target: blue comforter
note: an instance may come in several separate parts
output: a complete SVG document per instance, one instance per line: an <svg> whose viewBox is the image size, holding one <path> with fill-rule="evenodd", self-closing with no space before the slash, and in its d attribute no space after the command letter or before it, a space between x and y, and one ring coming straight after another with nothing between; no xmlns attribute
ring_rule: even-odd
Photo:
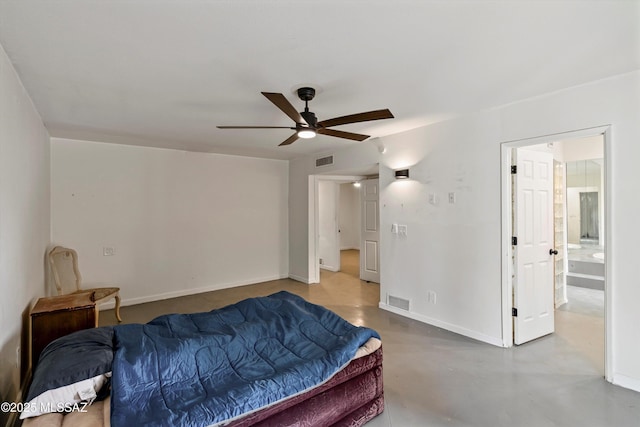
<svg viewBox="0 0 640 427"><path fill-rule="evenodd" d="M374 330L352 325L332 312L287 292L280 292L270 296L245 300L233 305L206 313L161 316L147 324L122 325L115 327L115 352L113 364L111 422L113 426L207 426L227 421L317 386L331 377L352 359L357 349L371 337L379 337Z"/></svg>

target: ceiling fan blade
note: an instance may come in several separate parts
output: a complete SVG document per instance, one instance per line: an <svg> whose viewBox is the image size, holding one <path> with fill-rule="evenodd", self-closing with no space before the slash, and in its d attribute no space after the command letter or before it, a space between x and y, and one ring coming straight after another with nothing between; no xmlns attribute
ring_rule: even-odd
<svg viewBox="0 0 640 427"><path fill-rule="evenodd" d="M299 139L297 132L296 132L283 142L280 144L278 145L281 146L289 145Z"/></svg>
<svg viewBox="0 0 640 427"><path fill-rule="evenodd" d="M320 128L316 130L317 133L330 136L347 139L359 141L363 141L370 137L369 135L357 134L358 133L346 132L342 131L333 129Z"/></svg>
<svg viewBox="0 0 640 427"><path fill-rule="evenodd" d="M308 124L298 111L293 106L284 96L284 95L280 93L260 92L268 99L296 123L301 124L308 125Z"/></svg>
<svg viewBox="0 0 640 427"><path fill-rule="evenodd" d="M217 126L217 128L222 129L296 129L288 126Z"/></svg>
<svg viewBox="0 0 640 427"><path fill-rule="evenodd" d="M382 110L378 110L344 116L326 120L317 123L317 126L325 128L340 125L360 122L384 119L394 118L393 114L387 108Z"/></svg>

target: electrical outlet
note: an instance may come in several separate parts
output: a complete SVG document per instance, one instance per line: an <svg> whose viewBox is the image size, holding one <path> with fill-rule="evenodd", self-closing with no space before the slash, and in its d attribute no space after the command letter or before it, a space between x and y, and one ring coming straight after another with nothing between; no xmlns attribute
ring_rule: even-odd
<svg viewBox="0 0 640 427"><path fill-rule="evenodd" d="M456 202L456 196L455 192L452 192L448 193L448 199L450 204L455 204Z"/></svg>
<svg viewBox="0 0 640 427"><path fill-rule="evenodd" d="M114 256L115 254L115 249L112 247L103 247L103 256Z"/></svg>
<svg viewBox="0 0 640 427"><path fill-rule="evenodd" d="M398 234L402 236L407 236L407 225L399 225L398 228Z"/></svg>
<svg viewBox="0 0 640 427"><path fill-rule="evenodd" d="M319 258L319 263L320 265L324 265L324 261L323 258Z"/></svg>

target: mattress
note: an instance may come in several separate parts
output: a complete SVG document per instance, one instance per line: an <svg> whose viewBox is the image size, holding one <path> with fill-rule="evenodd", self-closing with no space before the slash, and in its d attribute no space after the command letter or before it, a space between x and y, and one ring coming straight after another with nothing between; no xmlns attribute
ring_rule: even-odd
<svg viewBox="0 0 640 427"><path fill-rule="evenodd" d="M258 426L361 426L379 414L384 410L383 376L382 365L382 348L380 340L372 338L358 350L354 359L326 382L312 389L232 421L225 425L235 427ZM105 400L96 402L79 412L46 414L41 416L24 420L23 427L110 427L110 397Z"/></svg>

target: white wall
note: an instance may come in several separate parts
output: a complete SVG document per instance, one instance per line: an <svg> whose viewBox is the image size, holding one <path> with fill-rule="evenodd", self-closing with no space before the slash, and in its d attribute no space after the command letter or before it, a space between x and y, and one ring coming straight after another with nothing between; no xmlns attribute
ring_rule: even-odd
<svg viewBox="0 0 640 427"><path fill-rule="evenodd" d="M0 305L0 401L15 401L20 385L19 370L16 364L16 349L22 345L22 368L26 367L28 352L26 336L29 309L37 298L44 295L44 259L50 235L49 220L50 193L49 186L49 137L40 117L17 76L4 50L0 45L0 288L2 298ZM5 425L8 414L0 411L0 425Z"/></svg>
<svg viewBox="0 0 640 427"><path fill-rule="evenodd" d="M490 343L499 344L502 331L501 320L500 161L498 120L491 113L479 113L382 139L388 151L381 159L380 181L381 229L381 302L385 308L388 295L409 299L412 317ZM390 233L392 223L406 224L409 230L406 239ZM410 180L394 180L393 169L410 168ZM435 292L436 304L429 303L428 292ZM452 205L448 200L449 193L454 193L456 202ZM431 194L435 195L435 204L428 202Z"/></svg>
<svg viewBox="0 0 640 427"><path fill-rule="evenodd" d="M578 161L588 159L602 159L604 156L604 145L603 138L600 134L596 136L567 140L563 140L558 146L559 150L554 150L554 159L564 162Z"/></svg>
<svg viewBox="0 0 640 427"><path fill-rule="evenodd" d="M370 171L373 167L377 167L379 153L378 146L370 142L366 142L348 147L340 151L341 155L334 159L334 164L329 166L315 167L315 159L326 155L321 153L314 156L302 157L289 161L289 261L290 268L289 277L304 283L318 283L320 279L317 268L316 261L317 257L314 236L315 230L309 227L309 223L315 221L316 180L330 179L326 176L339 176L343 179L361 179L363 175L353 175L354 171ZM354 169L353 164L357 165Z"/></svg>
<svg viewBox="0 0 640 427"><path fill-rule="evenodd" d="M381 249L381 302L384 307L388 294L412 300L411 311L405 315L498 345L502 344L501 267L501 142L554 134L610 124L612 139L607 156L610 163L610 184L615 189L610 196L612 233L608 250L612 296L612 333L609 338L613 352L610 363L613 382L640 391L640 346L635 329L640 320L640 289L637 285L640 269L635 248L639 238L635 216L640 207L640 200L634 196L636 183L640 181L640 170L634 164L640 156L640 71L575 87L500 108L470 115L380 139L387 149L386 154L379 155L375 143L365 142L334 153L334 170L353 169L380 161ZM291 247L309 253L308 217L309 201L308 186L299 185L290 193ZM307 176L314 173L312 157L292 160L290 182L307 182ZM308 277L311 271L305 263L305 253L298 253L290 259L298 277ZM393 222L408 224L407 239L393 239L388 231ZM391 170L410 166L411 179L404 182L394 181ZM436 292L437 304L427 303L427 291ZM447 197L448 192L455 192L457 202L449 205ZM437 204L428 202L429 193L437 194Z"/></svg>
<svg viewBox="0 0 640 427"><path fill-rule="evenodd" d="M360 204L360 189L354 186L352 182L340 184L339 205L339 210L340 250L355 249L360 249L360 225L361 221L360 216L361 209Z"/></svg>
<svg viewBox="0 0 640 427"><path fill-rule="evenodd" d="M77 249L84 283L111 283L120 285L123 305L281 278L288 276L288 163L282 161L78 141L52 138L52 239L55 244L66 245ZM103 247L114 247L116 256L103 256Z"/></svg>

